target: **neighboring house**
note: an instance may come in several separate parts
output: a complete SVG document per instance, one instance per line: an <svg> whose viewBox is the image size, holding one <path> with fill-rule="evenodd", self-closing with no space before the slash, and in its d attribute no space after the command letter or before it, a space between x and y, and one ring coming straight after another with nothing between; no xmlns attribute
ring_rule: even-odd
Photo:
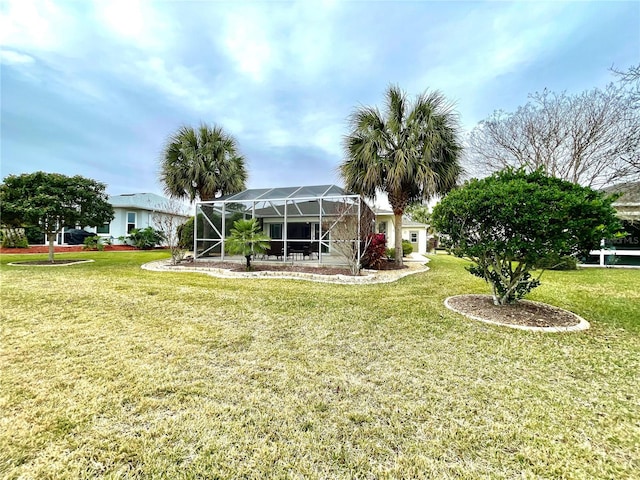
<svg viewBox="0 0 640 480"><path fill-rule="evenodd" d="M604 189L604 191L610 194L616 193L622 195L613 203L613 207L617 210L620 219L627 222L640 222L640 181L638 182L629 182L620 184Z"/></svg>
<svg viewBox="0 0 640 480"><path fill-rule="evenodd" d="M602 266L615 265L631 265L636 266L640 265L640 182L626 182L609 187L603 190L610 193L622 194L612 205L616 210L627 234L625 237L603 241L600 249L591 251L586 263L596 263Z"/></svg>
<svg viewBox="0 0 640 480"><path fill-rule="evenodd" d="M402 239L408 241L412 244L414 253L426 254L428 249L428 233L429 225L413 221L404 216L402 223ZM376 218L376 233L385 233L387 242L387 248L395 248L395 218L393 211L376 207L373 207Z"/></svg>
<svg viewBox="0 0 640 480"><path fill-rule="evenodd" d="M161 229L158 223L170 216L175 216L179 218L178 224L187 220L191 216L186 214L187 206L152 193L135 193L110 196L108 201L113 206L115 217L110 223L95 227L88 227L84 230L96 233L99 237L110 238L115 244L122 243L117 238L127 236L134 229L143 229L150 226L156 229ZM58 243L62 244L63 235L58 235Z"/></svg>

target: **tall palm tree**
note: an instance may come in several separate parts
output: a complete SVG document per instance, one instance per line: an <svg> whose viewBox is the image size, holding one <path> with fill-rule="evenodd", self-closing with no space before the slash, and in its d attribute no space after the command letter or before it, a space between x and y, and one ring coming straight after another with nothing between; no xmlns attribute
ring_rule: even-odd
<svg viewBox="0 0 640 480"><path fill-rule="evenodd" d="M203 123L196 129L184 125L168 139L161 157L160 178L166 194L173 198L206 201L212 200L218 196L239 192L245 188L247 176L244 159L238 152L236 140L219 126L211 127Z"/></svg>
<svg viewBox="0 0 640 480"><path fill-rule="evenodd" d="M458 138L458 119L451 105L439 91L426 92L417 96L413 102L408 101L405 93L398 86L390 86L386 94L384 114L374 107L360 107L349 117L350 131L344 140L345 159L339 168L347 189L373 200L378 190L386 192L395 217L395 259L398 266L402 266L402 216L406 207L413 202L429 200L438 195L444 194L454 187L462 171L459 160L462 148Z"/></svg>

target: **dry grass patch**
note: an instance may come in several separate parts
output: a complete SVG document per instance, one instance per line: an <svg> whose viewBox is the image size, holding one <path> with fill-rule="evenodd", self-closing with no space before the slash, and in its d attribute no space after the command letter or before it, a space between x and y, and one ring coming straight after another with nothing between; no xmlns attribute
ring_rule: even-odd
<svg viewBox="0 0 640 480"><path fill-rule="evenodd" d="M464 271L462 261L440 255L430 263L431 271L390 284L361 286L315 284L300 281L216 279L205 275L146 272L138 267L161 253L90 253L95 263L50 270L2 267L0 356L0 478L538 478L630 478L640 467L639 328L640 308L635 287L640 272L591 271L547 275L535 299L572 310L591 321L592 329L584 333L552 336L503 329L473 322L444 308L444 297L461 293L484 293L485 285ZM604 284L611 300L596 301L587 292Z"/></svg>

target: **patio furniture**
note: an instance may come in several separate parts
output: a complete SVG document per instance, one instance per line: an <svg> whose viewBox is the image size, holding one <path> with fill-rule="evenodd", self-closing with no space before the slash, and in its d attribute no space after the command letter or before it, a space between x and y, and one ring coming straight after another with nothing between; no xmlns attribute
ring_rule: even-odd
<svg viewBox="0 0 640 480"><path fill-rule="evenodd" d="M282 258L284 254L284 245L282 241L271 241L269 248L265 252L263 257L266 256L268 260L269 256L274 256L278 259Z"/></svg>

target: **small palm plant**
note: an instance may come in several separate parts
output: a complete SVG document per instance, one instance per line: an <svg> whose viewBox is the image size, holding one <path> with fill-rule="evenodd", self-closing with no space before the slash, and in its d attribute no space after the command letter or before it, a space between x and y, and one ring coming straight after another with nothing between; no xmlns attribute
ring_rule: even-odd
<svg viewBox="0 0 640 480"><path fill-rule="evenodd" d="M262 232L259 224L256 219L246 220L242 219L234 222L233 227L230 231L230 237L226 240L227 246L227 251L232 254L242 254L246 259L246 269L251 270L251 256L255 253L264 253L269 247L270 238Z"/></svg>

